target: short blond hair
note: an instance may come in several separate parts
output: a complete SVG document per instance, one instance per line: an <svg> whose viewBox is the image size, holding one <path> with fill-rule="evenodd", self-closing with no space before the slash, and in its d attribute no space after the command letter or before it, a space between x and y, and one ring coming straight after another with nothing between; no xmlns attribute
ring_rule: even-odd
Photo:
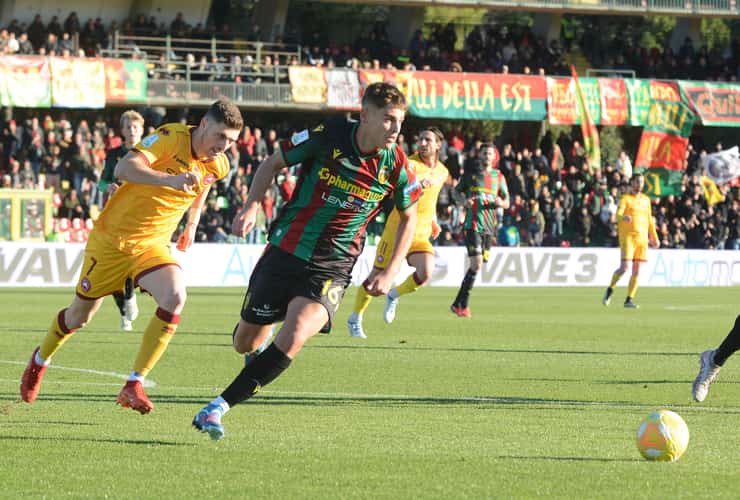
<svg viewBox="0 0 740 500"><path fill-rule="evenodd" d="M143 127L145 120L141 114L134 110L126 110L121 116L119 122L119 126L122 130L124 127L124 122L127 120L133 123L141 123L142 127Z"/></svg>

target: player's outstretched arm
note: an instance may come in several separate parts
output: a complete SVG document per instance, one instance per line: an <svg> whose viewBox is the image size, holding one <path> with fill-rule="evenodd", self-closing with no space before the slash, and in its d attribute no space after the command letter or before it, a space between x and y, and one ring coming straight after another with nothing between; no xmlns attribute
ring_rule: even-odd
<svg viewBox="0 0 740 500"><path fill-rule="evenodd" d="M232 233L239 237L244 236L252 230L255 224L257 213L264 198L267 190L272 183L277 173L287 165L284 160L280 150L276 150L273 154L263 161L259 166L253 178L245 205L236 214L232 226Z"/></svg>
<svg viewBox="0 0 740 500"><path fill-rule="evenodd" d="M187 223L183 232L179 237L176 244L177 249L184 252L191 246L194 241L196 234L203 206L205 205L210 189L210 184L203 189L193 202L189 210Z"/></svg>
<svg viewBox="0 0 740 500"><path fill-rule="evenodd" d="M144 155L135 151L130 151L117 163L114 173L115 177L123 181L140 184L163 186L171 187L178 190L191 193L194 186L198 185L200 181L200 174L195 171L189 171L175 175L171 175L164 172L160 172L150 168L149 163Z"/></svg>
<svg viewBox="0 0 740 500"><path fill-rule="evenodd" d="M413 239L416 225L417 205L414 204L403 210L398 210L400 221L397 231L394 249L387 267L372 277L365 287L368 294L375 296L383 295L387 294L392 286L394 279L407 255Z"/></svg>

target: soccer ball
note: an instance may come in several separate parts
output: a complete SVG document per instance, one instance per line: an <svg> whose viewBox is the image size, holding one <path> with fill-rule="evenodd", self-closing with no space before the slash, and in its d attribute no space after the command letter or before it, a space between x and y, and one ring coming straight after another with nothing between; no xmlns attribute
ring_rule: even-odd
<svg viewBox="0 0 740 500"><path fill-rule="evenodd" d="M677 461L686 450L689 442L689 430L683 419L677 414L671 411L663 409L650 413L641 423L638 430L636 443L638 449L644 458L651 461Z"/></svg>

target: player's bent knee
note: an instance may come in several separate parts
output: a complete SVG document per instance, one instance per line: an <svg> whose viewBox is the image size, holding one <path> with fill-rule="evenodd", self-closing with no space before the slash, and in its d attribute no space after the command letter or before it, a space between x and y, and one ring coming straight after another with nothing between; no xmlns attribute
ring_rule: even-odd
<svg viewBox="0 0 740 500"><path fill-rule="evenodd" d="M183 308L187 298L187 294L185 288L183 288L171 290L161 298L161 302L157 305L167 311L178 314Z"/></svg>
<svg viewBox="0 0 740 500"><path fill-rule="evenodd" d="M255 351L269 335L272 325L248 325L240 324L237 328L233 337L233 346L236 352L240 354L246 354Z"/></svg>

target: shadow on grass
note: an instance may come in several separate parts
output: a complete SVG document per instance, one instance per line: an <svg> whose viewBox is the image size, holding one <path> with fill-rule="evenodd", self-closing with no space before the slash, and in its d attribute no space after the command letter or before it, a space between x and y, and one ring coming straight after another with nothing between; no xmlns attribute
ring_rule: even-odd
<svg viewBox="0 0 740 500"><path fill-rule="evenodd" d="M570 462L598 462L609 463L613 462L620 463L628 463L645 461L638 458L631 459L621 458L610 458L588 457L566 457L544 456L511 456L501 455L494 458L508 460L534 460L547 461Z"/></svg>
<svg viewBox="0 0 740 500"><path fill-rule="evenodd" d="M65 436L61 438L30 436L6 435L0 435L0 440L13 441L31 441L35 442L42 441L62 441L66 442L71 441L81 442L102 443L153 446L151 445L162 446L187 447L195 446L194 444L169 441L155 440L121 439L86 438Z"/></svg>

